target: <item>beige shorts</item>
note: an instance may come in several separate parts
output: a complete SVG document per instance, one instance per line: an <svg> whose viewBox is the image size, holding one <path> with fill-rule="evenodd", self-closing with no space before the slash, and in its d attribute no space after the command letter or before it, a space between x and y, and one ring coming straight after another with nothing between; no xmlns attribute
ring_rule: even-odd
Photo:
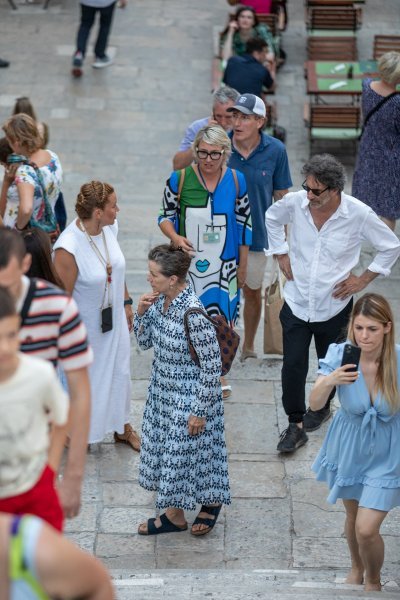
<svg viewBox="0 0 400 600"><path fill-rule="evenodd" d="M263 284L265 271L267 262L267 258L264 252L259 252L249 251L247 267L246 284L250 289L255 290L260 289Z"/></svg>

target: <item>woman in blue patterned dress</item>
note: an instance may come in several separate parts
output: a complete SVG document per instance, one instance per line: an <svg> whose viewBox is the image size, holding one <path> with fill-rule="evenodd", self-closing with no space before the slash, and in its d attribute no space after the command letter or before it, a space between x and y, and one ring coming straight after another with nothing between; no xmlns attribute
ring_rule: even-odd
<svg viewBox="0 0 400 600"><path fill-rule="evenodd" d="M348 339L362 350L358 371L350 370L357 365L341 365L344 344L331 344L325 358L320 361L319 376L310 397L310 406L314 411L323 407L330 392L337 386L341 408L337 413L328 431L322 447L312 467L320 481L327 481L330 491L328 502L335 503L338 498L342 498L346 513L345 530L351 557L351 569L345 582L365 585L365 591L381 591L380 574L384 557L384 545L380 532L380 528L389 510L400 505L400 396L399 391L400 369L400 346L395 345L393 313L386 299L376 294L366 294L357 301L351 315L348 331Z"/></svg>
<svg viewBox="0 0 400 600"><path fill-rule="evenodd" d="M379 103L388 98L381 107L374 112L366 124L360 142L359 152L352 185L352 195L370 206L387 225L394 231L397 220L400 216L400 93L396 93L396 88L400 81L400 52L388 52L380 57L378 64L380 80L365 79L362 84L362 110L364 118L377 107Z"/></svg>
<svg viewBox="0 0 400 600"><path fill-rule="evenodd" d="M224 432L224 414L219 379L221 372L220 352L214 328L204 316L192 313L188 318L190 338L200 359L200 367L192 361L184 328L184 314L189 308L202 306L186 278L191 259L188 253L165 244L150 250L148 279L153 291L141 296L134 320L134 329L138 345L143 349L154 348L154 356L146 406L143 418L139 476L139 484L146 489L157 491L156 507L165 511L160 517L150 519L139 526L139 535L152 535L186 530L188 527L183 510L194 510L197 504L203 505L190 530L193 535L204 535L213 529L222 505L231 503Z"/></svg>

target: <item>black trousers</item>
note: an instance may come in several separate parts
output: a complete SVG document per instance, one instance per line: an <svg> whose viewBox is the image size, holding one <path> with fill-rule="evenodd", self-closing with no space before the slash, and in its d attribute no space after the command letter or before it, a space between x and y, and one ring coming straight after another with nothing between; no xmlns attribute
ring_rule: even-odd
<svg viewBox="0 0 400 600"><path fill-rule="evenodd" d="M305 387L309 364L309 348L313 335L318 359L325 357L330 344L346 340L346 330L353 304L352 298L342 311L327 321L319 322L309 322L301 320L294 315L286 302L284 304L280 313L280 319L283 331L283 355L282 378L282 400L284 409L290 422L297 423L302 421L306 410L305 399ZM326 405L328 406L335 393L335 388L330 395Z"/></svg>
<svg viewBox="0 0 400 600"><path fill-rule="evenodd" d="M77 36L77 50L81 52L85 57L88 38L95 19L96 13L100 12L100 19L99 30L96 43L94 49L95 56L98 58L104 58L112 22L116 1L109 6L100 8L92 7L81 4L81 21Z"/></svg>

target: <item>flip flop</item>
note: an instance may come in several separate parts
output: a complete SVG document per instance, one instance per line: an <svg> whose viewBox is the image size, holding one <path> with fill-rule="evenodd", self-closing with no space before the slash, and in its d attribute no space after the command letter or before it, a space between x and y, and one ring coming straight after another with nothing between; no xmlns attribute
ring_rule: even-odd
<svg viewBox="0 0 400 600"><path fill-rule="evenodd" d="M156 518L148 519L147 524L147 532L144 532L139 529L137 534L147 536L152 535L156 535L164 533L168 533L185 531L188 529L188 525L181 527L176 525L170 521L164 512L160 517L161 523L161 527L156 527L155 524Z"/></svg>
<svg viewBox="0 0 400 600"><path fill-rule="evenodd" d="M225 385L221 387L222 393L222 397L224 400L229 398L232 394L232 386L230 385Z"/></svg>
<svg viewBox="0 0 400 600"><path fill-rule="evenodd" d="M246 359L251 358L257 358L257 353L253 351L249 350L243 349L240 358L240 362L244 362Z"/></svg>
<svg viewBox="0 0 400 600"><path fill-rule="evenodd" d="M195 520L192 525L191 532L192 536L200 536L205 535L211 531L215 525L222 507L222 504L216 506L208 506L202 505L199 513L203 512L214 516L214 519L210 519L197 516ZM193 531L193 526L198 524L202 524L207 526L207 528L201 530Z"/></svg>

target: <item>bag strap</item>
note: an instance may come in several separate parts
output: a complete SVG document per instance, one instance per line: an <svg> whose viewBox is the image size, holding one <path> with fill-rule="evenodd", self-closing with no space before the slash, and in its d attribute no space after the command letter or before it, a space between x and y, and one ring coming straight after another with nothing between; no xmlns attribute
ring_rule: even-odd
<svg viewBox="0 0 400 600"><path fill-rule="evenodd" d="M238 199L239 193L239 185L238 180L237 173L235 169L231 169L235 185L236 191L236 200Z"/></svg>
<svg viewBox="0 0 400 600"><path fill-rule="evenodd" d="M400 92L396 91L395 91L390 94L382 99L377 104L365 117L361 132L360 137L362 136L366 126L371 117L389 100L396 95L400 93Z"/></svg>
<svg viewBox="0 0 400 600"><path fill-rule="evenodd" d="M181 169L179 173L179 178L178 191L177 198L178 204L180 203L181 193L183 188L185 177L185 173L186 173L185 169Z"/></svg>
<svg viewBox="0 0 400 600"><path fill-rule="evenodd" d="M34 279L30 279L30 283L27 294L25 299L20 313L21 320L21 324L23 327L24 323L24 322L27 317L31 303L33 299L36 289L36 280Z"/></svg>
<svg viewBox="0 0 400 600"><path fill-rule="evenodd" d="M53 231L57 229L57 222L56 218L55 213L48 198L47 192L44 180L40 169L32 160L29 164L34 170L38 181L42 191L44 211L45 222L46 223L42 224L35 219L32 214L29 223L29 227L34 227L38 226L48 232Z"/></svg>
<svg viewBox="0 0 400 600"><path fill-rule="evenodd" d="M194 348L192 344L190 336L188 320L188 316L192 313L196 313L200 314L213 324L215 328L215 324L211 317L202 309L200 308L192 307L187 310L184 314L184 326L185 334L189 344L190 345Z"/></svg>
<svg viewBox="0 0 400 600"><path fill-rule="evenodd" d="M192 307L187 310L184 314L184 322L185 332L189 340L190 340L189 330L188 325L188 318L189 314L194 313L200 314L204 317L215 326L215 322L214 321L203 309L195 307Z"/></svg>

